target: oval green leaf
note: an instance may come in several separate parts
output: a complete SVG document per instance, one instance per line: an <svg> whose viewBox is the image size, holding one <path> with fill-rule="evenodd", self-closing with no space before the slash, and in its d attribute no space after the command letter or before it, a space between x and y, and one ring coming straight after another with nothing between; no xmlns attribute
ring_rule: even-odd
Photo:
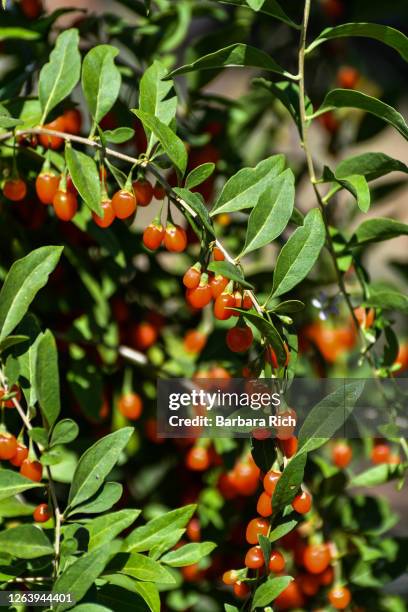
<svg viewBox="0 0 408 612"><path fill-rule="evenodd" d="M210 215L213 216L222 212L232 212L255 207L260 197L270 185L275 178L285 170L285 157L280 154L264 159L254 168L244 168L240 170L226 182L221 192L214 205Z"/></svg>
<svg viewBox="0 0 408 612"><path fill-rule="evenodd" d="M350 242L350 246L357 246L392 239L402 235L408 235L408 224L399 222L393 219L383 218L375 218L363 222L356 230Z"/></svg>
<svg viewBox="0 0 408 612"><path fill-rule="evenodd" d="M100 178L95 161L89 156L79 151L74 150L70 145L66 149L66 161L69 173L78 192L88 207L94 212L100 215L102 211L100 203L101 201L101 193Z"/></svg>
<svg viewBox="0 0 408 612"><path fill-rule="evenodd" d="M120 91L121 83L121 75L117 67L114 62L114 58L118 55L118 49L110 45L103 44L93 47L84 58L82 70L82 87L88 107L95 122L99 123L102 118L109 112L115 103Z"/></svg>
<svg viewBox="0 0 408 612"><path fill-rule="evenodd" d="M273 512L276 513L283 509L287 505L292 502L303 481L304 473L307 457L307 453L302 453L294 456L290 461L284 470L276 486L272 499L272 504Z"/></svg>
<svg viewBox="0 0 408 612"><path fill-rule="evenodd" d="M292 576L283 576L275 578L270 578L256 589L251 606L251 610L255 610L257 608L262 608L268 605L282 593L293 580Z"/></svg>
<svg viewBox="0 0 408 612"><path fill-rule="evenodd" d="M111 513L91 520L84 524L89 534L88 550L94 549L103 544L112 540L135 521L139 515L141 511L134 509L126 509Z"/></svg>
<svg viewBox="0 0 408 612"><path fill-rule="evenodd" d="M53 593L70 593L77 602L81 600L92 585L104 569L113 551L111 541L105 545L84 554L70 565L63 572L55 582L53 588ZM73 606L68 602L63 603L57 603L54 609L59 612Z"/></svg>
<svg viewBox="0 0 408 612"><path fill-rule="evenodd" d="M15 471L4 469L0 469L0 500L2 500L21 493L30 489L44 486L43 484L35 482L29 479L24 477Z"/></svg>
<svg viewBox="0 0 408 612"><path fill-rule="evenodd" d="M327 28L306 48L306 53L310 53L314 49L326 41L344 37L366 37L374 39L384 43L397 51L406 62L408 62L408 38L401 32L394 28L380 24L370 23L347 23L334 27Z"/></svg>
<svg viewBox="0 0 408 612"><path fill-rule="evenodd" d="M286 74L283 68L278 64L265 52L249 45L241 43L236 43L229 46L204 56L190 64L185 65L171 72L166 78L169 79L175 76L199 70L210 70L229 67L242 67L246 66L262 68L264 70L271 71L282 75Z"/></svg>
<svg viewBox="0 0 408 612"><path fill-rule="evenodd" d="M60 389L58 365L58 354L55 339L50 330L46 330L41 339L37 348L35 373L36 375L35 387L36 385L36 394L39 402L42 415L49 428L53 426L60 412Z"/></svg>
<svg viewBox="0 0 408 612"><path fill-rule="evenodd" d="M208 266L208 270L213 272L216 274L221 275L240 284L243 287L250 289L255 288L250 283L246 281L240 269L232 263L227 261L212 261Z"/></svg>
<svg viewBox="0 0 408 612"><path fill-rule="evenodd" d="M316 117L330 110L338 108L355 108L372 114L376 116L397 129L405 139L408 139L408 127L403 116L399 112L389 105L373 97L367 95L361 92L345 89L336 89L329 92L326 96L321 107L313 116Z"/></svg>
<svg viewBox="0 0 408 612"><path fill-rule="evenodd" d="M0 553L6 553L16 558L25 559L34 559L48 555L52 555L54 551L53 547L42 529L33 525L26 524L15 527L6 529L0 533Z"/></svg>
<svg viewBox="0 0 408 612"><path fill-rule="evenodd" d="M85 452L81 457L76 468L69 494L68 502L70 507L76 506L93 496L103 484L105 478L110 472L119 459L121 453L126 446L133 432L133 428L129 427L125 427L106 436L98 441L88 449Z"/></svg>
<svg viewBox="0 0 408 612"><path fill-rule="evenodd" d="M56 424L52 431L51 436L50 443L50 447L54 445L67 444L71 442L77 438L79 432L79 428L76 422L71 419L63 419Z"/></svg>
<svg viewBox="0 0 408 612"><path fill-rule="evenodd" d="M47 116L53 108L68 96L77 84L80 76L81 58L78 48L79 36L77 29L68 29L59 35L56 41L55 46L50 55L49 62L43 66L40 73L39 80L39 96L42 112L41 124L43 124Z"/></svg>
<svg viewBox="0 0 408 612"><path fill-rule="evenodd" d="M183 176L187 166L187 154L185 146L183 142L170 127L166 125L156 117L150 113L145 112L139 109L131 109L134 114L141 120L145 128L146 128L152 132L160 143L165 153L178 169Z"/></svg>
<svg viewBox="0 0 408 612"><path fill-rule="evenodd" d="M268 244L278 237L283 232L291 217L294 204L295 193L294 178L293 172L289 168L277 177L260 197L256 205L253 209L249 217L245 245L241 255L242 256L254 250L259 249Z"/></svg>
<svg viewBox="0 0 408 612"><path fill-rule="evenodd" d="M185 185L186 189L192 189L197 186L201 184L208 178L213 174L215 168L215 164L211 162L207 162L195 168L190 172L186 178Z"/></svg>
<svg viewBox="0 0 408 612"><path fill-rule="evenodd" d="M204 542L202 543L190 543L180 547L176 550L171 551L161 557L160 561L172 567L182 567L197 563L204 557L210 554L217 546L214 542Z"/></svg>
<svg viewBox="0 0 408 612"><path fill-rule="evenodd" d="M277 297L288 292L305 278L312 268L318 258L325 241L325 226L319 209L313 209L305 216L304 225L296 230L282 249L278 257L274 274L272 296Z"/></svg>
<svg viewBox="0 0 408 612"><path fill-rule="evenodd" d="M68 517L76 514L96 514L104 512L110 509L113 505L117 503L121 497L123 492L123 487L120 483L114 482L106 482L103 487L102 491L93 499L90 499L88 503L75 507L72 511L67 513Z"/></svg>
<svg viewBox="0 0 408 612"><path fill-rule="evenodd" d="M127 551L137 552L150 550L155 546L160 543L163 538L169 533L173 532L174 530L184 528L196 510L196 506L193 504L176 509L162 515L151 520L147 524L137 528L127 537L125 546Z"/></svg>
<svg viewBox="0 0 408 612"><path fill-rule="evenodd" d="M44 287L50 274L56 267L64 247L52 246L45 246L32 251L25 257L15 262L9 270L0 293L0 341L4 340L17 325L26 313L32 301L39 290Z"/></svg>

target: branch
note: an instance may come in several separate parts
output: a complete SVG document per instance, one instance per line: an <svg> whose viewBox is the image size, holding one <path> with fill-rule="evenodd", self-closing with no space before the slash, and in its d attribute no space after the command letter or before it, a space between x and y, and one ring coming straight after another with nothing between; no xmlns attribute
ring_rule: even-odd
<svg viewBox="0 0 408 612"><path fill-rule="evenodd" d="M308 137L308 118L306 113L305 92L305 51L308 25L310 14L311 0L306 0L305 5L303 23L301 33L298 60L298 68L300 77L299 84L300 135L302 144L305 154L309 177L315 193L325 226L327 246L333 263L340 290L344 298L351 315L353 323L360 339L362 350L374 371L376 370L374 361L367 348L366 340L355 313L351 300L344 282L343 275L339 267L334 246L332 237L330 231L325 201L320 192L316 182L316 176L313 159Z"/></svg>
<svg viewBox="0 0 408 612"><path fill-rule="evenodd" d="M22 130L17 130L14 132L8 132L0 135L0 142L14 137L15 138L29 134L43 134L60 138L68 142L76 142L100 150L104 150L105 155L116 158L134 165L142 167L148 168L165 190L172 201L188 212L193 218L197 218L197 213L181 198L175 193L170 185L157 169L152 162L145 158L135 158L110 148L104 148L102 144L97 140L39 127ZM246 290L246 293L250 298L254 307L259 314L263 316L264 310L252 291ZM215 244L221 251L224 255L226 261L235 265L235 259L229 253L219 240L215 240Z"/></svg>

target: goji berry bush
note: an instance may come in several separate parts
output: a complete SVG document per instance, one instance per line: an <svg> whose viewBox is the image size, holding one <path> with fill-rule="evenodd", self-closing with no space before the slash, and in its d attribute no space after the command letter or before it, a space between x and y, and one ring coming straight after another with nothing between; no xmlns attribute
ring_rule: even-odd
<svg viewBox="0 0 408 612"><path fill-rule="evenodd" d="M404 508L408 446L403 430L408 406L402 378L408 366L406 264L408 226L402 215L377 213L406 193L408 127L403 114L408 55L407 2L324 0L118 0L105 10L45 4L40 0L3 0L0 27L1 62L0 103L0 407L0 594L10 609L74 610L78 612L141 611L233 612L285 610L401 612L408 609L406 526L394 508ZM311 409L301 428L253 429L248 437L192 435L168 439L157 434L157 379L186 378L215 388L239 377L253 390L272 380L290 386L295 379L355 379L344 389L357 403L362 379L379 386L387 379L396 395L385 397L388 422L369 434L339 438L339 417L334 417L324 400ZM281 413L297 417L296 402Z"/></svg>

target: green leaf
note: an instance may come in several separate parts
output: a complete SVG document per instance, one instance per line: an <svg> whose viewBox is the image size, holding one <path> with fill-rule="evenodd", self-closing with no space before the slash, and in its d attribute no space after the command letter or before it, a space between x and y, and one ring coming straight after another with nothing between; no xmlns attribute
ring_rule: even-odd
<svg viewBox="0 0 408 612"><path fill-rule="evenodd" d="M160 561L172 567L183 567L197 563L204 557L210 554L217 546L214 542L204 542L202 543L189 543L175 550L169 552L162 557L161 557Z"/></svg>
<svg viewBox="0 0 408 612"><path fill-rule="evenodd" d="M171 123L175 116L177 107L177 96L167 97L173 86L172 82L163 80L168 71L164 65L156 59L150 67L145 71L140 81L139 106L140 110L156 117L167 126ZM158 138L147 128L148 147L146 151L150 152Z"/></svg>
<svg viewBox="0 0 408 612"><path fill-rule="evenodd" d="M147 605L152 612L160 612L161 605L159 592L157 587L155 584L147 582L140 582L128 576L119 574L114 574L103 577L110 583L123 588L133 593L137 593ZM136 605L135 610L142 610ZM146 607L143 607L143 611L145 611Z"/></svg>
<svg viewBox="0 0 408 612"><path fill-rule="evenodd" d="M287 587L292 582L293 578L290 576L282 576L275 578L270 578L256 589L251 606L251 610L254 610L258 607L265 607L278 597Z"/></svg>
<svg viewBox="0 0 408 612"><path fill-rule="evenodd" d="M400 161L394 159L383 153L370 152L350 157L340 162L335 171L336 177L343 178L357 174L365 176L366 180L370 181L395 171L408 173L408 166Z"/></svg>
<svg viewBox="0 0 408 612"><path fill-rule="evenodd" d="M193 193L187 189L175 187L173 190L182 200L184 200L197 215L201 222L210 234L214 236L214 230L210 216L206 207L202 196L198 193Z"/></svg>
<svg viewBox="0 0 408 612"><path fill-rule="evenodd" d="M135 132L132 128L126 127L120 127L113 130L107 130L102 133L106 141L112 143L117 144L121 144L130 140L134 136Z"/></svg>
<svg viewBox="0 0 408 612"><path fill-rule="evenodd" d="M352 570L350 574L350 579L351 583L355 584L361 587L366 587L377 588L382 586L381 580L374 576L372 570L372 564L359 560L355 565Z"/></svg>
<svg viewBox="0 0 408 612"><path fill-rule="evenodd" d="M223 261L213 261L208 265L207 269L217 275L221 275L240 284L241 286L249 289L253 289L253 285L252 285L244 279L243 275L240 269L231 262Z"/></svg>
<svg viewBox="0 0 408 612"><path fill-rule="evenodd" d="M209 70L230 67L242 67L244 66L257 67L267 71L271 71L282 75L287 74L283 68L278 64L265 52L249 45L241 43L236 43L227 47L206 55L202 57L190 64L187 64L169 73L166 78L169 79L175 76L199 70Z"/></svg>
<svg viewBox="0 0 408 612"><path fill-rule="evenodd" d="M133 432L133 428L129 427L125 427L114 432L106 436L99 440L89 448L85 452L81 457L76 468L69 494L68 502L70 507L78 506L82 502L87 500L94 495L103 484L104 479L110 472L119 459L121 453L126 446Z"/></svg>
<svg viewBox="0 0 408 612"><path fill-rule="evenodd" d="M121 75L113 60L119 53L118 48L105 44L101 44L93 47L86 55L83 62L82 73L82 87L87 104L91 114L95 122L99 123L104 116L109 112L115 103L119 94L121 83Z"/></svg>
<svg viewBox="0 0 408 612"><path fill-rule="evenodd" d="M18 327L18 331L28 336L27 344L17 349L19 354L18 359L20 367L20 376L28 382L28 386L24 385L23 390L24 395L29 406L33 406L37 403L37 398L35 386L36 376L35 372L37 360L37 351L38 345L43 335L36 318L33 315L29 314L24 317L22 322Z"/></svg>
<svg viewBox="0 0 408 612"><path fill-rule="evenodd" d="M284 470L277 484L272 497L272 504L273 512L275 513L281 510L293 500L299 489L303 481L304 473L307 457L307 453L302 453L294 456L290 461Z"/></svg>
<svg viewBox="0 0 408 612"><path fill-rule="evenodd" d="M136 553L128 554L124 553L120 553L113 559L108 568L138 579L143 581L167 584L174 584L175 580L172 574L158 562L142 554Z"/></svg>
<svg viewBox="0 0 408 612"><path fill-rule="evenodd" d="M23 124L23 120L17 119L7 116L2 115L1 117L0 115L0 128L7 129L7 130Z"/></svg>
<svg viewBox="0 0 408 612"><path fill-rule="evenodd" d="M375 39L384 43L397 51L406 62L408 62L408 38L401 32L392 27L373 23L347 23L334 27L326 28L307 48L306 53L310 53L314 49L321 44L329 40L344 37L366 37Z"/></svg>
<svg viewBox="0 0 408 612"><path fill-rule="evenodd" d="M69 173L78 192L85 203L92 211L100 215L102 211L100 203L101 197L100 178L95 161L89 156L79 151L74 150L70 145L66 149L66 161Z"/></svg>
<svg viewBox="0 0 408 612"><path fill-rule="evenodd" d="M362 175L358 174L342 177L338 176L327 167L324 168L323 180L333 181L336 182L349 191L356 199L358 206L363 212L367 212L369 210L371 199L369 187L366 178Z"/></svg>
<svg viewBox="0 0 408 612"><path fill-rule="evenodd" d="M150 583L144 582L134 582L134 587L135 591L139 594L146 603L151 611L152 612L160 612L161 606L159 591L155 585Z"/></svg>
<svg viewBox="0 0 408 612"><path fill-rule="evenodd" d="M0 501L0 517L5 518L10 518L26 516L32 516L36 506L31 504L28 504L26 500L20 499L17 497L9 497Z"/></svg>
<svg viewBox="0 0 408 612"><path fill-rule="evenodd" d="M255 250L259 249L268 244L278 237L283 232L291 217L294 204L295 193L294 178L293 172L289 168L277 177L260 197L249 217L245 245L243 250L241 256Z"/></svg>
<svg viewBox="0 0 408 612"><path fill-rule="evenodd" d="M396 310L408 314L408 298L406 294L387 288L375 288L371 287L369 296L365 301L366 306L370 307L379 308L386 310Z"/></svg>
<svg viewBox="0 0 408 612"><path fill-rule="evenodd" d="M60 412L60 390L58 364L58 356L56 344L54 337L50 330L46 330L41 339L38 345L37 352L36 375L36 392L40 406L42 415L50 428L54 424Z"/></svg>
<svg viewBox="0 0 408 612"><path fill-rule="evenodd" d="M273 529L268 536L271 543L278 540L284 536L292 531L297 525L297 520L292 520L290 521L284 522L279 525Z"/></svg>
<svg viewBox="0 0 408 612"><path fill-rule="evenodd" d="M280 154L264 159L254 168L244 168L239 171L227 181L215 203L210 214L211 216L224 212L231 212L255 207L260 197L271 184L273 180L285 170L285 157Z"/></svg>
<svg viewBox="0 0 408 612"><path fill-rule="evenodd" d="M381 241L392 239L399 236L408 234L408 224L403 223L387 218L375 218L364 221L356 230L350 242L350 246L358 246Z"/></svg>
<svg viewBox="0 0 408 612"><path fill-rule="evenodd" d="M79 35L77 29L68 29L60 34L56 40L54 48L50 55L49 62L43 66L40 73L39 80L39 96L42 112L41 124L43 124L50 111L69 95L78 82L80 76L81 60L80 54L78 49Z"/></svg>
<svg viewBox="0 0 408 612"><path fill-rule="evenodd" d="M30 40L37 40L41 36L39 32L19 27L0 27L0 41L11 39ZM6 0L3 0L3 6L4 4Z"/></svg>
<svg viewBox="0 0 408 612"><path fill-rule="evenodd" d="M28 336L22 335L12 335L14 336L9 336L3 340L0 344L0 353L5 351L10 348L18 344L20 344L24 342L29 339Z"/></svg>
<svg viewBox="0 0 408 612"><path fill-rule="evenodd" d="M102 490L96 497L85 504L75 507L72 511L68 512L68 516L71 516L75 514L96 514L104 512L110 509L113 505L117 503L122 496L123 488L121 484L116 482L106 482L104 485Z"/></svg>
<svg viewBox="0 0 408 612"><path fill-rule="evenodd" d="M308 274L317 260L325 242L325 229L323 220L319 209L312 209L305 217L304 225L295 230L295 231L282 249L278 257L274 274L272 296L277 297L289 291L303 280Z"/></svg>
<svg viewBox="0 0 408 612"><path fill-rule="evenodd" d="M398 478L404 475L404 466L400 465L392 465L382 464L368 469L355 476L350 480L349 485L351 487L369 487L378 486L387 482L393 479Z"/></svg>
<svg viewBox="0 0 408 612"><path fill-rule="evenodd" d="M289 300L281 302L275 306L271 307L271 312L278 314L296 313L301 311L305 308L305 304L299 300Z"/></svg>
<svg viewBox="0 0 408 612"><path fill-rule="evenodd" d="M338 108L355 108L373 114L394 127L408 140L408 127L402 115L392 107L377 99L369 96L361 92L347 89L334 89L327 94L322 105L314 115L316 117L330 110Z"/></svg>
<svg viewBox="0 0 408 612"><path fill-rule="evenodd" d="M52 431L51 436L50 443L50 447L56 445L67 444L71 442L76 439L79 433L79 428L76 422L71 419L63 419L56 424Z"/></svg>
<svg viewBox="0 0 408 612"><path fill-rule="evenodd" d="M139 515L141 511L132 509L123 510L104 515L100 517L91 520L85 524L85 527L89 533L88 551L94 549L103 544L112 540L135 521Z"/></svg>
<svg viewBox="0 0 408 612"><path fill-rule="evenodd" d="M15 262L9 270L0 293L0 341L4 340L17 325L26 313L32 301L39 290L44 287L50 274L55 269L64 247L46 246L34 250L25 257Z"/></svg>
<svg viewBox="0 0 408 612"><path fill-rule="evenodd" d="M169 533L177 529L184 528L196 510L196 506L192 504L171 511L163 515L156 517L143 526L137 528L127 537L125 546L127 551L138 552L150 550L155 546L160 543L163 538Z"/></svg>
<svg viewBox="0 0 408 612"><path fill-rule="evenodd" d="M187 166L187 154L185 146L182 140L177 136L173 130L162 122L156 117L139 109L131 109L134 114L141 120L145 128L146 128L152 132L160 143L165 153L178 169L183 176Z"/></svg>
<svg viewBox="0 0 408 612"><path fill-rule="evenodd" d="M359 380L345 385L342 384L330 394L324 398L311 410L303 423L298 435L299 443L299 448L298 453L302 453L309 452L322 446L345 422L353 410L354 406L364 389L364 381Z"/></svg>
<svg viewBox="0 0 408 612"><path fill-rule="evenodd" d="M2 500L21 493L27 490L38 487L43 487L44 485L33 481L24 477L17 472L12 470L2 469L0 471L0 500Z"/></svg>
<svg viewBox="0 0 408 612"><path fill-rule="evenodd" d="M220 0L222 3L245 7L246 6L252 8L252 10L266 14L274 17L292 27L299 29L299 27L296 23L292 21L282 9L276 0Z"/></svg>
<svg viewBox="0 0 408 612"><path fill-rule="evenodd" d="M240 310L243 317L257 328L265 339L271 346L276 354L277 360L279 365L284 365L286 361L287 357L283 341L277 329L270 321L258 314L252 311L246 311Z"/></svg>
<svg viewBox="0 0 408 612"><path fill-rule="evenodd" d="M291 21L281 8L279 4L276 0L246 0L246 2L251 9L257 12L261 12L276 17L280 20L294 27L299 28L293 21Z"/></svg>
<svg viewBox="0 0 408 612"><path fill-rule="evenodd" d="M70 593L76 601L80 601L95 582L95 581L105 568L110 556L114 551L113 544L110 542L105 545L84 554L65 569L55 582L53 588L53 593ZM68 603L57 603L53 609L57 612L70 608L72 604Z"/></svg>
<svg viewBox="0 0 408 612"><path fill-rule="evenodd" d="M167 532L163 537L160 542L153 547L149 552L149 557L157 561L160 557L162 555L170 549L174 548L179 541L180 541L186 530L184 529L176 529L171 532Z"/></svg>
<svg viewBox="0 0 408 612"><path fill-rule="evenodd" d="M190 172L186 178L185 185L186 189L192 189L197 186L201 184L209 177L213 174L215 168L215 164L211 162L207 162L195 168Z"/></svg>
<svg viewBox="0 0 408 612"><path fill-rule="evenodd" d="M6 553L14 557L24 559L34 559L53 554L54 550L49 540L41 529L33 525L26 524L0 531L0 553Z"/></svg>
<svg viewBox="0 0 408 612"><path fill-rule="evenodd" d="M129 589L127 584L126 588L112 583L108 583L98 588L96 595L97 601L107 606L109 612L121 612L127 610L134 612L146 612L147 610L146 606L142 600ZM122 582L120 579L120 575L115 576L110 576L108 577L118 583Z"/></svg>

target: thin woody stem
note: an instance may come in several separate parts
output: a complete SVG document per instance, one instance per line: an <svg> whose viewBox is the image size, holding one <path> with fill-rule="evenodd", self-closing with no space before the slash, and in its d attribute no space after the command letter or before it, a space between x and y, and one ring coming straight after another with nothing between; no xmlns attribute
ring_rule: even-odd
<svg viewBox="0 0 408 612"><path fill-rule="evenodd" d="M311 181L322 216L325 228L327 247L332 260L340 290L345 300L361 343L362 349L374 370L376 368L371 354L367 350L367 345L365 337L355 313L351 300L344 282L343 275L339 267L327 216L327 212L324 199L320 193L316 180L316 174L308 136L308 118L306 113L305 90L305 51L308 25L310 16L311 0L306 0L305 5L303 23L301 33L298 60L298 68L300 77L299 84L299 97L300 131L301 143L304 150L308 171L310 181Z"/></svg>

